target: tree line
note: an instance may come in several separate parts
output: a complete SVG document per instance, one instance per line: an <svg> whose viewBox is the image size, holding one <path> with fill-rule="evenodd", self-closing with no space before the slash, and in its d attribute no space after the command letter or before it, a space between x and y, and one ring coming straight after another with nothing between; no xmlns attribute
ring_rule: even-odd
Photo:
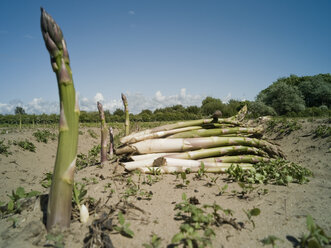
<svg viewBox="0 0 331 248"><path fill-rule="evenodd" d="M210 116L218 109L222 112L223 117L228 117L234 115L247 103L250 117L255 117L267 115L276 116L306 117L311 116L331 116L331 74L319 74L314 76L306 76L300 77L293 75L286 77L280 78L258 94L255 101L241 101L232 99L227 103L223 103L221 99L208 96L202 102L201 106L189 106L175 105L170 107L160 108L153 111L146 109L137 114L130 114L130 120L139 122L162 121L190 120L199 119ZM0 124L17 124L21 121L24 124L47 124L58 123L59 119L59 114L43 114L39 115L31 114L26 114L22 107L16 107L14 115L0 115ZM125 114L123 109L118 108L112 113L106 109L105 114L106 122L124 122ZM97 122L99 119L99 115L98 111L92 112L81 111L80 122L85 123Z"/></svg>

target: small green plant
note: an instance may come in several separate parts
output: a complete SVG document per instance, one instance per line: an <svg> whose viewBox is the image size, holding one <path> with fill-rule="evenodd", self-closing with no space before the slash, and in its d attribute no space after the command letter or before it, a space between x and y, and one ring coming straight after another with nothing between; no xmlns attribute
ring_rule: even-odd
<svg viewBox="0 0 331 248"><path fill-rule="evenodd" d="M177 244L177 245L182 244L186 247L202 247L211 246L211 240L212 236L215 236L215 232L213 230L210 226L215 223L216 219L213 218L216 216L210 213L205 213L205 211L194 204L190 203L190 201L198 203L196 200L187 199L186 193L182 193L182 199L183 201L175 205L175 210L179 210L177 211L175 219L184 221L180 226L180 231L172 237L172 243ZM204 208L208 208L210 206L205 205ZM204 230L202 236L201 235L202 230Z"/></svg>
<svg viewBox="0 0 331 248"><path fill-rule="evenodd" d="M152 233L151 238L151 239L148 244L146 243L143 244L143 247L148 248L159 248L161 244L161 238L154 233Z"/></svg>
<svg viewBox="0 0 331 248"><path fill-rule="evenodd" d="M118 215L118 224L120 225L116 225L115 224L114 229L122 235L129 238L133 238L134 236L134 232L129 228L130 224L130 223L127 222L126 224L125 219L122 212L119 212Z"/></svg>
<svg viewBox="0 0 331 248"><path fill-rule="evenodd" d="M91 129L88 129L87 131L92 138L97 139L98 137L96 133Z"/></svg>
<svg viewBox="0 0 331 248"><path fill-rule="evenodd" d="M304 168L297 164L281 159L275 159L268 162L261 162L253 165L253 168L248 170L244 170L239 166L231 166L227 171L228 177L233 180L248 183L263 183L265 184L270 183L280 185L288 185L288 183L297 183L301 184L309 182L308 176L312 176L312 172L308 169Z"/></svg>
<svg viewBox="0 0 331 248"><path fill-rule="evenodd" d="M220 188L218 185L219 193L216 195L219 196L223 195L227 192L228 186L228 184L225 184L224 186Z"/></svg>
<svg viewBox="0 0 331 248"><path fill-rule="evenodd" d="M252 224L253 228L255 228L255 223L252 218L253 217L260 215L261 212L259 208L254 208L250 210L245 211L247 210L243 210L247 217L249 222Z"/></svg>
<svg viewBox="0 0 331 248"><path fill-rule="evenodd" d="M13 154L9 151L7 150L11 147L9 145L5 145L4 142L6 140L2 139L4 140L0 140L0 154L4 154L7 158L9 154L10 155Z"/></svg>
<svg viewBox="0 0 331 248"><path fill-rule="evenodd" d="M101 144L93 146L88 152L88 155L81 153L77 154L76 165L77 170L80 170L86 168L86 167L95 165L97 163L98 159L101 149Z"/></svg>
<svg viewBox="0 0 331 248"><path fill-rule="evenodd" d="M79 209L81 204L82 204L87 193L87 190L85 188L86 185L82 183L76 182L75 182L73 186L72 203L73 201L74 206L78 208Z"/></svg>
<svg viewBox="0 0 331 248"><path fill-rule="evenodd" d="M253 192L254 190L258 188L259 187L253 187L253 185L249 183L250 184L246 184L242 182L238 182L238 184L241 189L241 191L239 192L233 192L236 193L239 198L243 199L247 199L249 194Z"/></svg>
<svg viewBox="0 0 331 248"><path fill-rule="evenodd" d="M76 165L77 170L80 170L89 166L88 156L82 153L78 153L80 154L77 154Z"/></svg>
<svg viewBox="0 0 331 248"><path fill-rule="evenodd" d="M200 168L198 169L197 173L196 173L194 178L197 180L200 180L204 177L208 177L206 173L206 171L204 163L202 163Z"/></svg>
<svg viewBox="0 0 331 248"><path fill-rule="evenodd" d="M174 235L172 239L172 243L178 244L176 245L183 244L185 248L186 247L192 248L197 247L207 247L207 246L211 247L211 236L215 236L215 234L213 230L209 228L204 231L204 235L205 236L201 237L197 229L188 224L182 224L180 227L180 232Z"/></svg>
<svg viewBox="0 0 331 248"><path fill-rule="evenodd" d="M313 219L309 214L306 219L307 228L309 232L309 234L303 235L300 239L300 247L303 248L321 248L328 244L330 244L331 240L331 236L328 236L322 228L316 224L315 223Z"/></svg>
<svg viewBox="0 0 331 248"><path fill-rule="evenodd" d="M296 120L290 120L286 118L283 118L283 119L276 120L278 119L273 119L267 122L267 127L266 131L269 132L276 132L280 135L288 135L292 132L296 130L298 130L302 128L302 125Z"/></svg>
<svg viewBox="0 0 331 248"><path fill-rule="evenodd" d="M13 142L14 145L18 145L20 147L24 150L29 150L27 151L35 152L36 148L36 146L31 142L26 139L23 141L13 141Z"/></svg>
<svg viewBox="0 0 331 248"><path fill-rule="evenodd" d="M88 151L88 156L91 157L95 157L99 155L101 150L101 146L100 144L98 145L93 146L91 150Z"/></svg>
<svg viewBox="0 0 331 248"><path fill-rule="evenodd" d="M277 248L276 243L276 241L280 241L283 242L283 240L275 236L271 235L269 235L269 236L265 238L262 240L261 241L264 246L267 245L272 245L272 248Z"/></svg>
<svg viewBox="0 0 331 248"><path fill-rule="evenodd" d="M323 125L319 125L314 131L314 136L315 138L319 137L324 138L331 136L331 127L329 126Z"/></svg>
<svg viewBox="0 0 331 248"><path fill-rule="evenodd" d="M65 246L65 244L63 238L63 234L59 233L58 234L54 233L50 233L46 235L46 239L47 241L51 241L53 244L52 246L55 248L64 248Z"/></svg>
<svg viewBox="0 0 331 248"><path fill-rule="evenodd" d="M181 173L177 174L177 177L179 174L182 180L182 183L176 185L176 188L184 188L188 186L190 182L187 178L187 174L186 171L184 172L179 172Z"/></svg>
<svg viewBox="0 0 331 248"><path fill-rule="evenodd" d="M25 198L29 198L40 195L40 192L36 191L25 192L25 190L23 187L19 187L14 191L13 189L12 194L13 195L8 195L8 196L10 199L8 203L7 204L7 208L4 212L4 214L11 213L20 213L21 211L21 206L22 202L20 200Z"/></svg>
<svg viewBox="0 0 331 248"><path fill-rule="evenodd" d="M53 133L52 133L48 130L37 130L37 131L33 133L33 135L39 143L40 142L47 143L48 141L48 139L54 140L56 139L56 135Z"/></svg>
<svg viewBox="0 0 331 248"><path fill-rule="evenodd" d="M20 222L19 219L13 216L9 218L8 217L8 221L12 221L12 226L13 228L17 228L18 227Z"/></svg>
<svg viewBox="0 0 331 248"><path fill-rule="evenodd" d="M44 173L45 177L42 179L40 183L41 183L42 187L47 188L49 188L50 187L52 182L52 178L53 174L50 172Z"/></svg>
<svg viewBox="0 0 331 248"><path fill-rule="evenodd" d="M153 176L148 174L146 177L146 180L144 177L144 182L143 180L142 184L146 184L150 186L152 186L152 185L160 180L158 176L154 175Z"/></svg>

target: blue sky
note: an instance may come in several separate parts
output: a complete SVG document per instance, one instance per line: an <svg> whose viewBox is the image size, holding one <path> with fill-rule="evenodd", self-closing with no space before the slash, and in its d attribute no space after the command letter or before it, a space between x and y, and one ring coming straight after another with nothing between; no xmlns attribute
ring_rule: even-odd
<svg viewBox="0 0 331 248"><path fill-rule="evenodd" d="M259 91L265 88L280 77L296 74L300 76L331 72L331 18L329 14L331 9L331 1L325 0L312 1L296 0L259 1L239 0L232 1L214 0L116 0L56 0L0 0L0 114L12 113L16 105L23 106L28 113L58 113L58 92L55 74L51 69L49 57L40 32L40 6L44 7L60 25L68 46L76 91L79 92L81 110L96 110L96 100L101 100L105 108L113 111L118 107L123 107L119 96L122 92L127 94L131 111L136 113L146 108L153 109L176 104L191 105L199 105L206 96L221 98L224 102L230 98L254 100Z"/></svg>

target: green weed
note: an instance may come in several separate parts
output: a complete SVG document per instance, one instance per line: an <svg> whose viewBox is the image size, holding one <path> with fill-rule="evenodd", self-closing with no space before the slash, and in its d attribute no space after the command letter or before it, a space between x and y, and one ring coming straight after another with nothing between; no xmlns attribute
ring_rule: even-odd
<svg viewBox="0 0 331 248"><path fill-rule="evenodd" d="M44 173L45 177L42 179L40 183L41 183L42 187L47 188L49 188L50 187L52 182L52 178L53 174L50 172Z"/></svg>
<svg viewBox="0 0 331 248"><path fill-rule="evenodd" d="M134 236L134 232L129 228L130 224L131 223L126 222L122 212L119 212L118 215L118 224L120 225L116 225L115 224L114 229L122 235L129 238L133 238Z"/></svg>
<svg viewBox="0 0 331 248"><path fill-rule="evenodd" d="M143 244L143 247L146 248L159 248L161 245L161 238L154 233L152 233L151 238L151 239L148 244L146 243Z"/></svg>
<svg viewBox="0 0 331 248"><path fill-rule="evenodd" d="M63 238L63 234L59 233L58 234L52 233L50 233L46 235L46 240L48 241L50 241L54 244L52 246L55 248L64 248L65 246L65 244Z"/></svg>
<svg viewBox="0 0 331 248"><path fill-rule="evenodd" d="M87 190L85 188L86 185L82 183L77 182L77 183L75 182L73 186L72 203L73 201L74 206L78 208L78 210L81 204L82 204L87 193Z"/></svg>
<svg viewBox="0 0 331 248"><path fill-rule="evenodd" d="M15 190L16 191L12 190L12 195L7 195L10 199L8 203L7 204L7 208L5 209L1 208L1 212L4 214L15 213L20 213L21 211L22 202L21 199L29 198L40 195L40 192L36 191L25 192L25 190L23 187L19 187Z"/></svg>
<svg viewBox="0 0 331 248"><path fill-rule="evenodd" d="M36 148L36 146L31 142L26 139L23 141L13 141L13 144L18 146L22 148L23 150L27 150L33 152L35 152Z"/></svg>
<svg viewBox="0 0 331 248"><path fill-rule="evenodd" d="M253 217L258 216L261 212L259 208L254 208L250 210L245 211L247 210L243 210L247 217L249 221L253 226L254 229L255 227L255 223L252 218Z"/></svg>
<svg viewBox="0 0 331 248"><path fill-rule="evenodd" d="M48 141L48 139L54 140L56 139L56 135L55 134L50 132L51 131L44 129L46 130L37 130L37 131L33 133L33 135L39 143L40 142L47 143Z"/></svg>
<svg viewBox="0 0 331 248"><path fill-rule="evenodd" d="M97 139L98 137L98 136L92 129L88 129L87 131L92 138Z"/></svg>
<svg viewBox="0 0 331 248"><path fill-rule="evenodd" d="M10 147L9 145L5 145L4 142L6 140L0 140L0 154L4 154L7 158L9 154L10 156L12 153L8 150Z"/></svg>
<svg viewBox="0 0 331 248"><path fill-rule="evenodd" d="M196 198L192 199L192 198L187 199L186 193L182 193L182 199L183 201L175 205L175 210L179 210L178 211L175 216L175 220L181 220L185 221L180 225L180 231L173 236L172 241L176 246L181 244L185 247L204 247L211 246L211 238L216 235L214 231L211 227L214 225L219 226L225 223L233 225L235 228L239 228L237 223L235 223L233 219L228 219L222 216L218 211L223 211L223 214L232 216L233 211L229 209L224 209L215 203L211 205L203 204L203 209L196 206L198 204L198 200ZM213 212L206 212L209 208Z"/></svg>
<svg viewBox="0 0 331 248"><path fill-rule="evenodd" d="M262 183L266 184L268 183L280 185L288 185L288 183L297 183L301 184L309 182L308 176L312 176L312 172L308 169L304 168L297 164L281 159L277 159L266 162L261 162L253 165L253 168L248 170L244 170L239 166L231 166L227 171L228 177L233 180L248 183Z"/></svg>
<svg viewBox="0 0 331 248"><path fill-rule="evenodd" d="M277 248L276 243L277 240L283 242L283 240L275 236L271 235L269 235L269 236L265 238L262 240L261 241L264 246L267 245L272 245L272 248Z"/></svg>
<svg viewBox="0 0 331 248"><path fill-rule="evenodd" d="M322 228L316 224L315 223L313 219L309 214L306 219L307 228L309 232L309 234L303 235L300 239L300 247L303 248L321 248L325 246L326 245L330 244L331 240L331 236L328 236Z"/></svg>
<svg viewBox="0 0 331 248"><path fill-rule="evenodd" d="M314 135L315 138L319 137L324 138L331 136L331 127L326 125L320 125L313 131Z"/></svg>

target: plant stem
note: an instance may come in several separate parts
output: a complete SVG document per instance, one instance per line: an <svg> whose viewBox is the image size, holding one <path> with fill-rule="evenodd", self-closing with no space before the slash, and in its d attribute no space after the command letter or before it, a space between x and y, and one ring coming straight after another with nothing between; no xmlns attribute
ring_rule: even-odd
<svg viewBox="0 0 331 248"><path fill-rule="evenodd" d="M97 107L99 112L101 123L101 160L101 164L105 163L107 160L107 141L108 131L105 119L105 117L102 104L99 102L97 102Z"/></svg>
<svg viewBox="0 0 331 248"><path fill-rule="evenodd" d="M110 139L109 150L109 154L111 159L113 158L114 148L114 141L113 128L111 127L109 127L109 135Z"/></svg>
<svg viewBox="0 0 331 248"><path fill-rule="evenodd" d="M126 136L129 135L130 131L130 122L129 117L128 102L126 96L122 93L121 95L124 106L125 112L125 134Z"/></svg>
<svg viewBox="0 0 331 248"><path fill-rule="evenodd" d="M77 151L78 135L79 107L74 87L70 65L69 56L65 41L61 30L51 16L41 7L41 29L46 47L50 55L52 68L56 75L59 89L60 109L59 135L57 153L54 169L53 178L49 198L47 214L47 230L50 231L53 227L58 226L61 228L69 227L70 223L72 198L72 189L74 181L74 175Z"/></svg>

